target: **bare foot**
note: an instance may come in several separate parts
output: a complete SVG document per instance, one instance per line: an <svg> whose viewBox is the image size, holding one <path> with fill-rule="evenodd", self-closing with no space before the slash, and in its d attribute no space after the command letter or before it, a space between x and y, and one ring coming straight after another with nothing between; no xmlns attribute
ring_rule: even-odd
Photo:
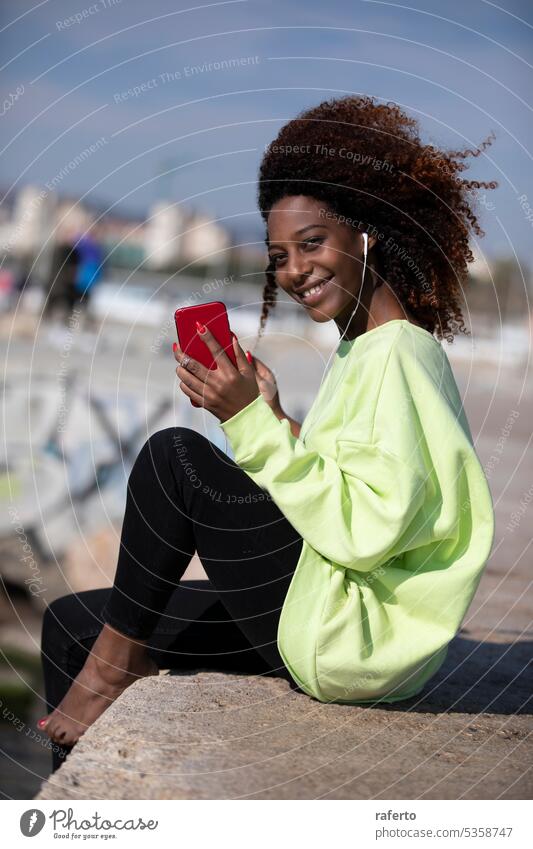
<svg viewBox="0 0 533 849"><path fill-rule="evenodd" d="M112 703L126 688L140 678L159 674L159 667L147 653L143 642L133 640L105 625L97 639L84 665L61 702L39 727L55 742L64 746L73 746L87 729Z"/></svg>

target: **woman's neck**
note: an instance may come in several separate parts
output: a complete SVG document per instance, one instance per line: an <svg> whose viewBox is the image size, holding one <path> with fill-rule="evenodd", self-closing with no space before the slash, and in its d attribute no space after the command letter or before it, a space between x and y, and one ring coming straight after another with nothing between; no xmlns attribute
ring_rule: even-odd
<svg viewBox="0 0 533 849"><path fill-rule="evenodd" d="M404 308L393 293L389 285L381 280L374 285L376 276L372 269L368 269L371 271L368 278L371 283L365 287L356 313L350 321L350 317L353 305L348 316L334 319L343 338L351 341L366 332L395 319L405 319L416 325L421 326L408 309ZM344 336L343 333L346 328L346 321L349 321L349 326Z"/></svg>

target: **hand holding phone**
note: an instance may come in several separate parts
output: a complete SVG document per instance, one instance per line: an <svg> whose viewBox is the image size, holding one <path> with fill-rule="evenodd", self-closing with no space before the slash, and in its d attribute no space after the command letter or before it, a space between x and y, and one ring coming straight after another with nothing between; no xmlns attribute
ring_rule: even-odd
<svg viewBox="0 0 533 849"><path fill-rule="evenodd" d="M196 323L198 321L210 330L236 368L237 364L233 348L232 337L226 308L224 303L220 301L214 301L188 307L180 308L175 311L175 321L179 345L183 352L210 369L217 369L217 365L209 349L197 332ZM191 399L193 406L197 407L202 406Z"/></svg>
<svg viewBox="0 0 533 849"><path fill-rule="evenodd" d="M253 365L248 360L235 335L227 328L228 336L225 341L214 335L208 325L195 318L194 333L200 343L193 341L192 332L189 321L176 320L180 340L188 338L186 351L174 344L174 357L180 364L175 370L180 378L180 388L194 406L202 406L218 417L221 423L226 421L248 406L259 397L261 397ZM180 365L187 352L190 358L186 366ZM182 326L189 326L190 336L183 333ZM193 349L198 352L198 359L189 353ZM221 315L218 307L214 315ZM208 356L203 348L207 348Z"/></svg>

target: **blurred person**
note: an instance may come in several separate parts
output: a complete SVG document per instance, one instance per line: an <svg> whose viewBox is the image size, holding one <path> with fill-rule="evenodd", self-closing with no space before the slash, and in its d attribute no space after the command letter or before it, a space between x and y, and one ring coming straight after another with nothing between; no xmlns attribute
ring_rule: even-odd
<svg viewBox="0 0 533 849"><path fill-rule="evenodd" d="M81 258L78 249L73 245L66 243L60 243L55 247L52 257L48 291L42 316L47 320L55 319L58 315L66 325L79 300L79 293L76 286L76 282Z"/></svg>
<svg viewBox="0 0 533 849"><path fill-rule="evenodd" d="M493 543L494 519L491 497L446 353L439 341L464 329L460 298L471 256L468 235L481 232L470 203L472 191L496 186L462 179L466 157L479 155L489 141L474 151L443 151L420 141L417 122L393 103L379 104L372 98L351 96L324 102L287 123L264 154L259 174L259 206L266 225L268 259L259 334L281 288L316 322L334 321L341 335L331 365L302 424L285 415L272 371L234 340L236 369L208 329L198 324L198 332L217 360L217 369L209 370L174 346L180 391L216 416L233 449L234 460L198 432L184 427L165 428L147 438L129 474L119 557L113 587L66 595L49 604L43 620L42 653L48 714L39 725L62 748L53 761L56 768L83 733L132 682L166 668L224 668L280 676L317 701L357 704L406 701L419 693L439 668L472 600ZM209 580L179 581L196 550Z"/></svg>
<svg viewBox="0 0 533 849"><path fill-rule="evenodd" d="M43 281L40 275L40 272L38 259L33 252L25 252L18 255L14 267L14 282L11 294L10 309L15 310L22 307L27 308L28 304L25 300L28 294L29 307L32 311L31 303L33 294L37 294L37 289L41 294L43 286ZM36 301L40 304L42 298L39 296Z"/></svg>
<svg viewBox="0 0 533 849"><path fill-rule="evenodd" d="M81 311L80 319L84 327L94 324L91 318L90 303L94 288L101 278L104 257L103 252L98 242L92 235L85 234L75 241L79 259L79 263L77 269L75 281L75 287L77 295L77 304Z"/></svg>
<svg viewBox="0 0 533 849"><path fill-rule="evenodd" d="M14 308L18 300L18 294L16 290L17 277L13 270L8 268L0 268L0 309L2 312L6 312Z"/></svg>
<svg viewBox="0 0 533 849"><path fill-rule="evenodd" d="M9 309L15 310L20 303L23 295L34 284L32 272L34 265L34 261L32 257L25 254L19 261L16 266L13 287L11 293Z"/></svg>

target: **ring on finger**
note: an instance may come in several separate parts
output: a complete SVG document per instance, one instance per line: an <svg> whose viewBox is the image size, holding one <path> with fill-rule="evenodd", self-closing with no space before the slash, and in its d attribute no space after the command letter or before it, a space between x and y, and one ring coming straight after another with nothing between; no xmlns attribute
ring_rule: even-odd
<svg viewBox="0 0 533 849"><path fill-rule="evenodd" d="M191 358L189 355L184 355L184 356L181 362L180 363L181 367L185 368L186 369L189 362L190 362Z"/></svg>

